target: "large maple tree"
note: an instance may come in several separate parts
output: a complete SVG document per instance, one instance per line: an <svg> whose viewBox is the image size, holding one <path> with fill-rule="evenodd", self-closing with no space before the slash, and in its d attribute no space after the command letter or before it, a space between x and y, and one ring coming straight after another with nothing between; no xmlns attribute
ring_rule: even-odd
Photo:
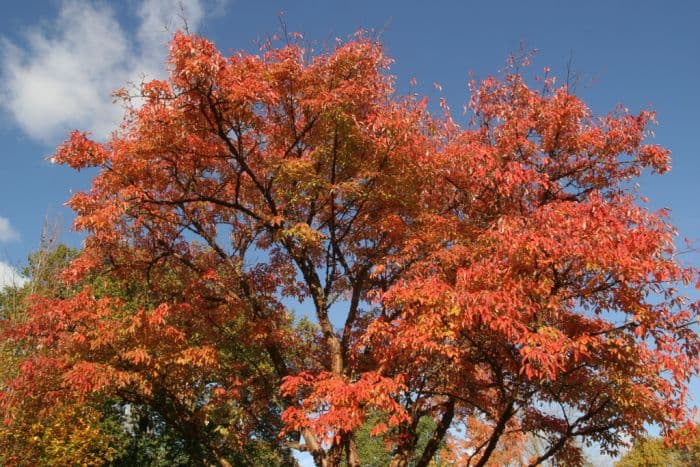
<svg viewBox="0 0 700 467"><path fill-rule="evenodd" d="M99 167L90 191L74 195L68 204L77 212L76 228L87 233L83 251L62 276L79 291L69 297L37 299L27 319L8 334L42 348L28 358L2 396L4 407L45 385L35 383L46 376L53 388L43 402L117 392L123 400L149 405L222 464L264 429L275 428L279 445L310 452L317 465L360 464L354 433L368 428L385 442L394 466L430 464L448 436L464 446L460 461L482 467L507 450L511 459L526 436L540 439L539 453L519 461L533 466L552 458L574 464L581 462L581 445L594 442L610 453L655 422L670 436L691 419L686 400L688 380L698 371L698 335L692 326L697 309L675 288L695 281L696 271L677 262L674 231L664 211L651 212L631 182L646 168L661 174L669 169L669 150L645 142L654 113L621 109L600 117L550 76L529 88L515 63L502 76L472 83L468 121L461 125L444 104L436 115L418 95L397 95L381 44L361 34L319 54L292 38L280 45L267 44L258 55L241 52L225 57L207 39L178 32L171 43L168 80L143 83L137 97L121 91L127 111L122 126L103 144L75 131L53 158L76 169ZM297 298L313 323L298 325L290 309ZM111 286L99 290L85 278L108 274ZM418 433L419 420L434 419L430 433ZM468 431L459 435L449 430L463 421ZM135 283L143 293L128 293Z"/></svg>

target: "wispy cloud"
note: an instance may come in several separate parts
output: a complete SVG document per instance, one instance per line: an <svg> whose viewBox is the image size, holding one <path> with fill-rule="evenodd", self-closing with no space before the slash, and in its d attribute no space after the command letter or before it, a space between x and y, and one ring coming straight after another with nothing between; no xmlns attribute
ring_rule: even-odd
<svg viewBox="0 0 700 467"><path fill-rule="evenodd" d="M144 0L131 15L137 22L136 30L125 28L119 21L115 12L107 3L88 0L64 0L54 21L28 29L21 42L0 39L0 102L22 131L34 139L49 144L54 144L65 136L67 131L74 128L91 131L98 138L107 136L117 125L121 117L121 108L112 102L112 92L130 82L138 83L144 78L154 78L163 74L167 40L174 30L182 26L184 17L191 31L197 31L205 15L206 0Z"/></svg>
<svg viewBox="0 0 700 467"><path fill-rule="evenodd" d="M8 242L20 239L19 238L19 235L15 229L11 225L8 219L4 218L5 217L0 217L0 242Z"/></svg>
<svg viewBox="0 0 700 467"><path fill-rule="evenodd" d="M1 290L7 287L18 287L23 285L27 282L26 278L17 273L15 269L7 263L0 261L0 290Z"/></svg>

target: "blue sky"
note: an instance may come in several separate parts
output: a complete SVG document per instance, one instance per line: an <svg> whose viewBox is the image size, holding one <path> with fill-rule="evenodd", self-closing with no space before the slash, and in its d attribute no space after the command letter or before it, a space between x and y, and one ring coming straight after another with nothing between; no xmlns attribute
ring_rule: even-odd
<svg viewBox="0 0 700 467"><path fill-rule="evenodd" d="M289 29L321 43L345 37L361 28L379 30L389 55L396 60L391 72L397 76L397 89L405 91L411 78L418 80L417 90L435 101L444 96L455 111L468 99L466 84L470 69L480 78L498 72L509 54L522 47L538 49L532 70L550 66L555 74L564 75L568 61L580 76L576 90L597 113L605 113L621 103L633 111L651 107L659 113L655 142L672 149L673 171L662 177L642 177L641 192L649 197L651 208L668 207L681 236L700 242L700 219L698 215L700 160L700 89L700 2L680 1L529 1L425 1L288 1L189 0L182 2L190 28L212 39L222 51L255 50L255 40L278 29L278 13L282 11ZM12 278L11 268L21 266L27 254L38 246L42 223L47 216L63 218L62 240L78 247L81 237L68 231L73 216L63 205L72 191L88 188L91 172L77 173L46 161L70 129L92 130L96 136L105 135L118 120L119 108L111 104L110 91L129 80L138 81L142 74L153 77L162 75L167 36L181 24L176 0L130 0L110 3L87 0L31 0L22 2L2 2L0 16L0 284ZM698 264L696 253L683 258ZM435 81L443 87L441 94L434 88ZM700 384L694 384L694 392L700 395Z"/></svg>
<svg viewBox="0 0 700 467"><path fill-rule="evenodd" d="M378 30L394 63L393 69L399 91L407 89L410 78L418 79L417 91L428 95L434 102L444 96L456 111L465 103L468 70L482 78L501 69L508 54L522 47L538 49L533 72L547 65L562 76L571 57L574 69L581 77L576 90L597 112L604 113L621 103L633 110L651 107L657 110L659 121L655 141L673 150L673 171L664 177L643 177L640 185L654 208L669 207L682 236L700 240L700 222L695 208L700 186L695 180L698 169L700 91L698 81L700 74L700 4L691 1L661 2L630 1L586 2L543 1L529 2L438 2L379 2L190 0L183 2L190 27L212 39L224 53L236 49L255 50L254 41L278 29L278 12L282 12L290 30L301 32L309 39L326 43L362 28ZM33 0L22 2L3 2L0 13L0 241L0 261L21 265L27 253L37 247L41 226L46 215L62 217L65 228L71 224L71 213L62 206L72 190L87 188L91 173L78 174L45 160L70 129L92 130L97 136L106 134L118 119L120 108L112 104L109 93L129 80L138 81L142 75L162 75L167 35L179 25L177 0L131 0L111 3L88 0ZM64 241L79 244L79 237L66 232ZM442 85L442 94L433 87L436 81Z"/></svg>

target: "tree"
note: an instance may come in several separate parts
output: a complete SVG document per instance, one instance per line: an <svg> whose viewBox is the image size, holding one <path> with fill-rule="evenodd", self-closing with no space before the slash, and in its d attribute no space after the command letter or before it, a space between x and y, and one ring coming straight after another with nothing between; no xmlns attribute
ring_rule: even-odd
<svg viewBox="0 0 700 467"><path fill-rule="evenodd" d="M93 405L73 401L63 400L55 404L51 411L44 411L39 397L29 397L3 411L5 424L0 425L0 464L5 465L36 463L67 465L80 464L93 465L113 457L116 450L109 422ZM42 234L42 247L29 257L28 265L23 271L23 275L29 279L28 284L0 289L0 331L4 331L14 325L23 322L26 317L26 297L31 294L66 296L67 291L57 279L58 274L78 252L62 245L56 245L55 236L46 225ZM10 339L1 339L0 344L0 404L11 390L5 384L19 373L30 373L30 368L25 367L27 353L41 354L41 349L26 349ZM35 386L34 390L48 390L52 381L47 379Z"/></svg>
<svg viewBox="0 0 700 467"><path fill-rule="evenodd" d="M678 453L664 446L663 440L657 439L648 439L642 438L635 443L631 451L625 454L615 465L619 467L634 466L636 467L641 466L645 467L668 466L679 467L683 465L678 457Z"/></svg>
<svg viewBox="0 0 700 467"><path fill-rule="evenodd" d="M121 312L136 307L149 296L148 290L135 284L126 289L106 272L88 276L77 286L67 286L59 280L60 273L78 252L55 242L51 236L42 235L42 248L30 256L24 274L29 280L24 286L4 289L0 294L3 316L0 331L4 331L0 349L2 391L0 397L5 423L0 428L0 462L4 465L44 464L75 465L204 465L212 455L201 446L205 442L226 443L228 424L216 424L220 416L210 415L199 422L214 423L210 428L195 425L189 432L181 427L209 410L223 410L211 401L204 401L175 414L167 391L160 387L153 372L149 377L155 390L78 392L63 382L65 368L49 334L53 323L45 323L48 314L33 314L26 307L41 307L46 301L75 299L83 287L89 288L96 300L107 296L123 300ZM268 420L261 419L254 439L247 440L233 453L225 452L223 460L239 465L279 465L291 461L288 450L271 448L270 439L274 440L280 428L270 428ZM144 340L157 337L144 335L123 339L124 331L114 321L119 318L121 326L134 326L134 321L113 315L104 321L111 325L116 338L101 353L99 343L91 339L91 345L78 356L91 361L108 362L119 354L128 354ZM198 378L187 359L179 356L180 378ZM75 315L73 325L84 329L87 323ZM72 333L71 338L84 345L86 338ZM167 362L172 356L165 354L161 359ZM156 346L151 346L153 352L163 351ZM226 423L238 422L233 416ZM69 341L62 345L76 345Z"/></svg>
<svg viewBox="0 0 700 467"><path fill-rule="evenodd" d="M152 292L134 283L128 285L115 280L107 273L89 275L77 286L67 287L57 280L51 281L51 270L75 253L60 244L56 249L31 255L26 273L32 279L21 289L6 292L23 295L33 291L27 300L13 300L19 307L14 316L4 323L4 363L9 362L0 401L6 421L4 429L0 429L0 445L7 454L2 464L13 465L28 462L55 464L126 465L206 465L220 455L219 463L278 465L291 459L284 448L271 449L280 426L274 428L275 412L274 397L267 401L267 408L250 409L259 419L251 421L252 427L244 426L245 410L221 398L215 375L218 370L228 371L233 356L203 371L207 350L198 350L207 339L199 331L201 327L187 319L162 326L133 311L144 302L154 299ZM82 303L82 312L66 311L72 315L67 322L59 315L46 312L53 303ZM256 360L255 350L240 346L227 348L227 352L237 352L236 358ZM130 382L101 390L85 386L93 383L92 378L104 378L96 384L110 384L112 378ZM196 340L189 348L182 344L188 339ZM234 329L235 323L227 323L227 330ZM250 393L243 387L241 398ZM188 387L181 390L174 381ZM265 410L273 411L268 420ZM31 308L23 310L28 300ZM264 365L258 358L255 364Z"/></svg>
<svg viewBox="0 0 700 467"><path fill-rule="evenodd" d="M86 233L85 248L62 276L80 291L71 297L36 301L27 322L14 335L49 348L51 359L42 360L46 371L59 376L61 390L51 396L111 394L155 408L207 459L226 465L251 442L265 438L276 449L308 450L318 465L359 465L356 434L371 419L371 432L390 447L392 466L429 465L457 420L478 420L478 432L463 434L473 445L469 465L483 466L514 435L540 438L543 448L531 466L553 459L573 465L583 463L580 444L594 442L610 453L654 422L670 437L691 420L686 405L687 381L698 371L698 337L692 326L698 309L675 289L696 279L697 271L676 261L673 230L664 211L650 212L630 182L646 168L661 174L670 168L667 149L644 142L654 113L631 114L622 108L598 118L575 96L547 75L540 90L528 88L515 59L503 77L472 83L471 120L460 126L444 103L441 116L429 113L425 98L396 95L381 44L363 35L317 55L290 36L282 46L267 44L258 56L241 52L225 58L204 38L178 33L171 43L169 80L144 83L137 97L120 91L128 109L122 127L104 144L75 131L53 158L76 169L99 167L90 192L75 194L68 204L77 212L76 227ZM296 325L287 304L294 298L309 306L314 325ZM26 372L19 374L5 400L35 391ZM110 275L110 289L79 284L95 273ZM426 416L435 423L426 440L417 429Z"/></svg>
<svg viewBox="0 0 700 467"><path fill-rule="evenodd" d="M662 438L644 437L635 440L631 450L626 453L615 465L617 467L657 467L666 466L679 467L699 465L700 459L700 438L696 434L693 440L685 449L682 449L666 444Z"/></svg>

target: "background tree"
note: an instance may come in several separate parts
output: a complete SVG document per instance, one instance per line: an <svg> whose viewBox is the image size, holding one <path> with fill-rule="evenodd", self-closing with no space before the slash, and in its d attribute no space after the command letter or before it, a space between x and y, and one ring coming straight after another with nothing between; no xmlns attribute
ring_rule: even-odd
<svg viewBox="0 0 700 467"><path fill-rule="evenodd" d="M50 410L45 410L39 397L29 397L3 411L4 423L0 427L0 464L13 465L30 462L50 464L95 464L112 458L118 449L111 430L114 426L95 406L74 401L60 401ZM29 257L27 267L21 272L29 281L23 285L10 286L0 290L0 332L26 321L26 298L32 294L62 297L68 296L68 291L58 279L60 273L76 255L76 251L56 243L56 227L46 222L43 230L40 249ZM0 342L0 401L4 401L10 389L6 384L21 373L30 373L33 369L25 366L29 352L39 357L43 349L24 348L15 341L3 338ZM35 390L50 392L50 386L55 380L40 380Z"/></svg>
<svg viewBox="0 0 700 467"><path fill-rule="evenodd" d="M310 452L318 465L360 464L356 435L372 416L371 434L391 446L391 465L429 465L456 420L479 420L479 431L464 435L476 443L468 464L486 465L510 435L536 436L544 442L542 454L527 461L534 466L549 459L582 465L581 441L596 442L608 453L656 422L669 437L690 419L686 404L687 381L698 370L698 336L691 326L697 311L674 287L697 279L695 269L678 264L674 251L674 230L664 212L649 212L630 183L645 167L659 173L668 170L668 150L643 142L654 114L618 111L596 118L581 100L546 76L541 90L528 88L515 61L502 77L472 83L471 120L458 125L443 102L443 115L431 115L423 98L396 95L381 44L362 35L318 55L289 37L280 47L268 43L258 56L240 52L224 58L207 39L176 33L171 45L169 80L146 82L141 88L142 107L129 107L122 127L103 145L75 131L53 158L74 168L100 167L89 192L76 194L69 203L78 215L74 226L86 232L85 248L63 274L67 286L79 289L71 297L35 299L26 322L11 331L15 339L46 349L47 358L29 357L2 397L7 411L23 397L36 396L49 405L68 397L115 395L131 403L152 407L187 440L190 454L224 465L252 444L264 439L280 454L290 447ZM308 305L315 326L296 326L287 305L293 297ZM35 379L51 374L59 387L49 394ZM434 423L426 440L418 428L426 416ZM85 282L92 274L109 276L107 284Z"/></svg>
<svg viewBox="0 0 700 467"><path fill-rule="evenodd" d="M91 276L80 292L42 289L37 283L50 276L43 269L22 288L36 292L31 297L31 306L41 311L8 322L5 345L14 345L15 371L5 379L8 385L1 401L7 418L6 431L0 437L7 444L7 463L11 465L32 459L36 462L67 464L75 463L127 465L204 465L215 455L221 456L219 462L240 465L276 465L290 460L288 451L269 448L269 442L276 443L280 410L275 408L274 399L268 401L269 417L263 408L256 408L251 432L244 432L243 418L247 416L243 408L219 402L219 388L214 375L219 366L213 365L208 376L202 376L202 365L208 362L206 350L181 349L182 341L190 337L201 343L206 337L182 335L187 331L143 321L143 316L131 311L149 295L136 284L125 286L106 275ZM85 314L72 316L72 329L65 330L59 318L42 312L53 303L65 300L82 301ZM91 387L91 365L111 365L112 372L104 374L101 383L107 385L120 378L129 383L99 390ZM69 250L61 245L43 258L41 264L59 264ZM153 368L143 378L132 383L133 375L140 371L149 354L153 352ZM107 341L102 342L93 335L105 332L106 325L110 326ZM189 386L186 391L170 383L169 376ZM83 366L76 368L69 356L80 356ZM183 325L197 334L200 327L187 321ZM70 334L70 342L57 342L60 333ZM237 358L256 358L254 354L246 355L239 347ZM71 351L64 355L55 351L58 344ZM30 258L30 265L39 264L38 253ZM113 309L101 308L113 303L122 305ZM242 444L232 444L234 438ZM212 448L206 443L218 443Z"/></svg>
<svg viewBox="0 0 700 467"><path fill-rule="evenodd" d="M641 438L635 442L631 450L622 457L615 465L621 467L648 467L665 466L680 467L684 465L691 465L681 463L678 451L674 449L666 447L662 439L657 439Z"/></svg>
<svg viewBox="0 0 700 467"><path fill-rule="evenodd" d="M65 367L51 342L51 324L32 321L50 318L46 314L32 315L26 307L41 306L54 300L75 299L80 287L89 287L94 301L106 296L123 300L123 309L113 310L118 313L137 306L149 293L137 283L126 288L106 272L89 276L77 287L68 287L59 279L61 273L78 252L55 242L53 234L44 233L41 249L30 256L23 274L29 279L24 286L4 289L0 295L3 313L2 365L4 388L0 401L6 420L0 432L4 466L28 462L55 465L85 464L94 465L203 465L211 454L201 445L214 439L225 445L229 425L214 424L222 415L210 416L199 423L214 426L197 426L193 420L216 405L210 400L217 387L206 388L206 394L181 413L174 414L168 392L161 387L130 393L123 391L89 391L83 394L70 388L74 382L63 381ZM259 410L259 430L233 452L224 451L222 461L240 465L277 465L291 462L288 451L273 448L279 427L265 426L272 421L264 418ZM80 337L72 345L89 344L79 350L86 361L103 363L116 356L109 352L127 354L146 339L154 339L159 336L132 336L130 340L115 339L109 343L110 351L98 353L100 343ZM134 326L134 322L111 314L102 324L112 325L115 336L122 334L113 321L121 319L123 325ZM75 328L68 331L74 337L96 320L84 318L73 322ZM178 355L178 364L186 374L190 362L186 356ZM226 423L238 423L229 413L225 411ZM189 433L181 427L186 422L195 425ZM158 346L150 345L151 351L159 351ZM97 308L86 310L86 315L95 312ZM72 378L81 378L83 374L75 373ZM148 376L156 380L156 372ZM31 333L40 325L41 331ZM197 372L189 378L199 378ZM163 355L166 361L172 355Z"/></svg>
<svg viewBox="0 0 700 467"><path fill-rule="evenodd" d="M616 467L630 467L634 466L647 467L665 466L682 467L698 465L700 462L700 439L696 434L695 438L684 448L680 448L668 445L663 439L651 437L642 437L636 440L630 450L616 463Z"/></svg>

